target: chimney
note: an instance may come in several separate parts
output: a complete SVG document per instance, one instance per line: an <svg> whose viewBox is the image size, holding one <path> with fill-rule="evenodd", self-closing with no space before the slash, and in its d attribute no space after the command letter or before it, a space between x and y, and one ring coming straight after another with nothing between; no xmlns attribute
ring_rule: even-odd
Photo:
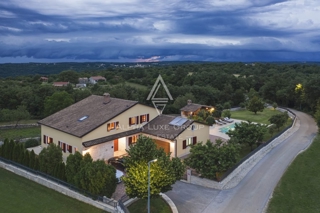
<svg viewBox="0 0 320 213"><path fill-rule="evenodd" d="M189 105L193 102L191 100L187 100L187 105Z"/></svg>
<svg viewBox="0 0 320 213"><path fill-rule="evenodd" d="M110 102L110 94L109 93L105 93L103 94L104 98L104 102L102 103L106 104Z"/></svg>

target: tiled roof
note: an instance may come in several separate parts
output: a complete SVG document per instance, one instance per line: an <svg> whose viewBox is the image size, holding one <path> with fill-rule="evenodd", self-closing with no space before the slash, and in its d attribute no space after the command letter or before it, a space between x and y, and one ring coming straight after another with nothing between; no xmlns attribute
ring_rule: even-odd
<svg viewBox="0 0 320 213"><path fill-rule="evenodd" d="M198 110L199 109L203 107L206 107L211 108L211 106L202 105L200 104L199 104L192 103L188 104L179 110L182 111L193 112Z"/></svg>
<svg viewBox="0 0 320 213"><path fill-rule="evenodd" d="M173 140L182 133L185 129L189 127L193 122L192 120L187 120L182 126L178 126L170 125L169 123L174 120L176 116L165 115L163 114L158 116L152 120L142 128L142 133L144 133L149 134L154 136L171 140Z"/></svg>
<svg viewBox="0 0 320 213"><path fill-rule="evenodd" d="M88 147L96 145L110 141L120 138L125 137L136 134L140 132L141 132L141 130L137 128L138 129L135 129L120 133L96 139L88 141L82 143L84 147Z"/></svg>
<svg viewBox="0 0 320 213"><path fill-rule="evenodd" d="M110 98L108 103L104 103L105 101L105 97L96 95L92 95L58 112L39 121L38 123L67 133L78 137L82 137L105 123L138 103L137 101L133 101L114 98ZM82 121L78 120L82 118Z"/></svg>
<svg viewBox="0 0 320 213"><path fill-rule="evenodd" d="M68 82L54 82L53 85L56 86L62 86L67 85L70 83Z"/></svg>
<svg viewBox="0 0 320 213"><path fill-rule="evenodd" d="M106 78L101 76L93 76L90 78L97 81L98 80L106 80Z"/></svg>

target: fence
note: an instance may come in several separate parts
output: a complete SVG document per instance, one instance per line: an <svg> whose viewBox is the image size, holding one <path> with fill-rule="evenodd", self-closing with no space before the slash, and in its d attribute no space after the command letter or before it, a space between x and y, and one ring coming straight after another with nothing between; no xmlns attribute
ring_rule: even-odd
<svg viewBox="0 0 320 213"><path fill-rule="evenodd" d="M235 165L230 169L225 172L221 178L220 182L225 178L231 173L244 162L260 150L264 147L266 146L275 139L281 135L286 131L293 126L296 115L295 113L290 110L286 108L281 108L289 112L294 116L293 121L291 124L279 133L274 136L264 143L259 146L243 158Z"/></svg>
<svg viewBox="0 0 320 213"><path fill-rule="evenodd" d="M118 202L114 200L108 198L104 196L95 195L87 191L77 188L77 187L66 182L51 176L47 174L30 168L10 160L0 157L0 161L18 168L22 170L30 173L34 175L39 176L49 181L51 181L57 184L65 187L69 189L70 190L85 196L86 197L90 198L94 201L99 201L103 203L107 204L113 207L114 210L118 209L117 208Z"/></svg>
<svg viewBox="0 0 320 213"><path fill-rule="evenodd" d="M125 202L130 199L127 195L123 195L125 196L122 196L118 202L118 204L124 213L130 213L126 206L124 205L124 201Z"/></svg>

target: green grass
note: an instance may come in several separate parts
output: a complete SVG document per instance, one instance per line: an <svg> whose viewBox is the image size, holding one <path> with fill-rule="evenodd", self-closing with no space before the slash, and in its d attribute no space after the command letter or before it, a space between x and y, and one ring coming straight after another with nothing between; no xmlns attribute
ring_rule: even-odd
<svg viewBox="0 0 320 213"><path fill-rule="evenodd" d="M268 120L271 116L277 114L281 113L280 111L266 108L262 111L264 112L257 112L257 114L254 114L253 112L246 110L231 111L231 117L235 119L245 120L245 121L249 120L253 122L256 122L266 124L270 124L270 122Z"/></svg>
<svg viewBox="0 0 320 213"><path fill-rule="evenodd" d="M15 140L25 138L35 137L39 137L41 135L41 131L40 127L32 127L30 128L24 128L18 129L20 128L10 129L1 129L0 132L0 140L4 140L6 138Z"/></svg>
<svg viewBox="0 0 320 213"><path fill-rule="evenodd" d="M154 198L150 199L150 212L155 213L172 213L171 209L167 203L161 198ZM139 199L139 200L135 202L128 207L128 209L130 212L131 213L147 213L147 199Z"/></svg>
<svg viewBox="0 0 320 213"><path fill-rule="evenodd" d="M316 213L320 212L320 166L320 157L319 153L320 147L320 135L313 141L313 143L309 148L309 149L298 156L289 167L281 179L276 188L274 192L273 197L270 202L267 213L299 213L303 212L312 213Z"/></svg>
<svg viewBox="0 0 320 213"><path fill-rule="evenodd" d="M126 81L125 84L135 88L138 89L142 89L143 90L147 89L147 86L142 85L140 84L129 82Z"/></svg>
<svg viewBox="0 0 320 213"><path fill-rule="evenodd" d="M0 169L0 175L1 179L0 184L0 200L1 212L12 213L17 212L32 213L36 212L49 213L65 212L72 213L89 213L87 212L93 213L104 212L104 211L69 197L50 189L36 183L25 178L17 175L1 168Z"/></svg>

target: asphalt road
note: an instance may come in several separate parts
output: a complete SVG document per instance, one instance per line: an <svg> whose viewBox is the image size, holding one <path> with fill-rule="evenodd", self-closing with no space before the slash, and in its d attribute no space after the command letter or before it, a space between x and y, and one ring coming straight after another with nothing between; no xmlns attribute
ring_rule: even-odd
<svg viewBox="0 0 320 213"><path fill-rule="evenodd" d="M180 213L259 213L263 211L267 204L270 196L286 169L291 163L297 154L308 147L317 133L317 127L312 117L304 113L292 110L297 114L297 123L296 127L298 130L288 137L280 144L273 149L262 159L256 165L244 178L236 187L226 190L216 190L181 182L179 181L173 186L173 190L166 193L173 201L176 205Z"/></svg>

